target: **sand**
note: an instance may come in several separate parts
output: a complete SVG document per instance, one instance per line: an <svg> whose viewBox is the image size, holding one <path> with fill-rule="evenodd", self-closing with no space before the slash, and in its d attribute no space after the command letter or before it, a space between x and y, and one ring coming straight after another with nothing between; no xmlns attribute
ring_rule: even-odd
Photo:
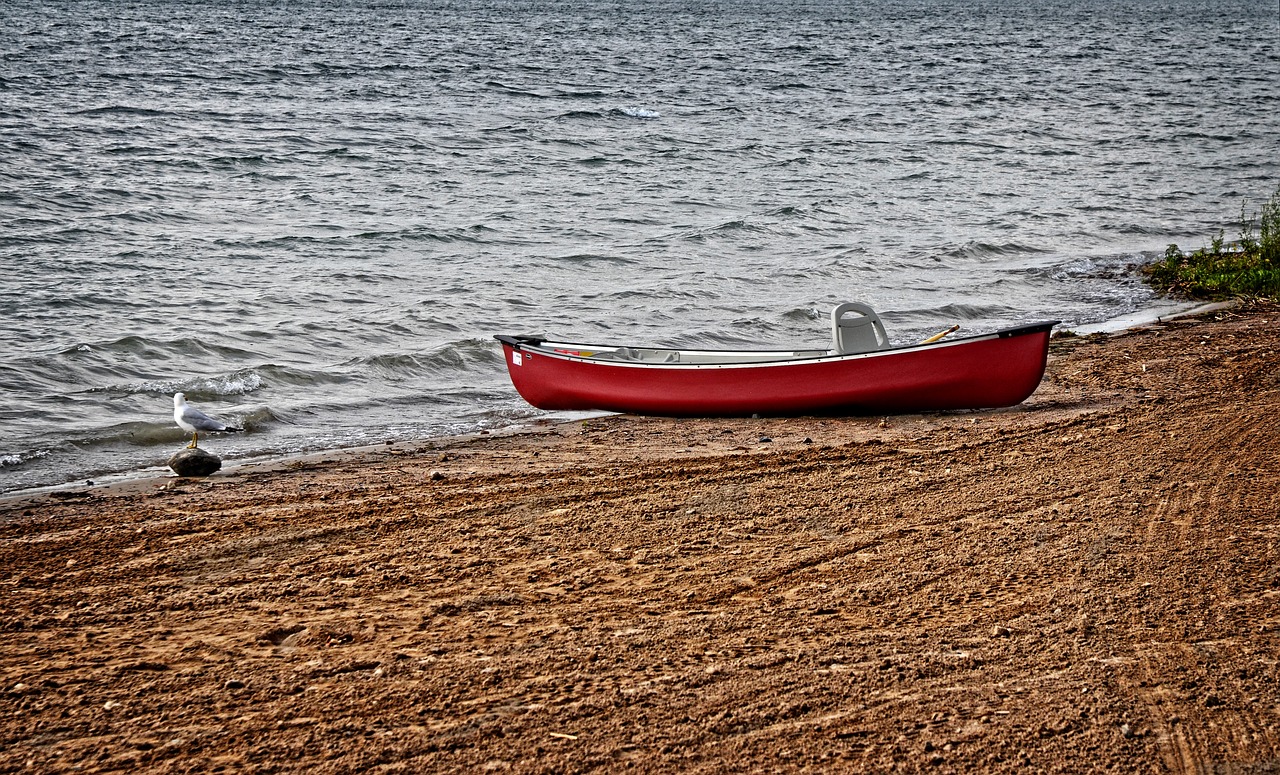
<svg viewBox="0 0 1280 775"><path fill-rule="evenodd" d="M1260 303L1114 335L1055 339L1044 384L1028 402L1009 410L884 417L686 420L617 416L543 427L512 435L414 443L227 470L207 479L150 481L0 500L0 771L312 772L917 771L1275 772L1280 769L1280 439L1280 307Z"/></svg>

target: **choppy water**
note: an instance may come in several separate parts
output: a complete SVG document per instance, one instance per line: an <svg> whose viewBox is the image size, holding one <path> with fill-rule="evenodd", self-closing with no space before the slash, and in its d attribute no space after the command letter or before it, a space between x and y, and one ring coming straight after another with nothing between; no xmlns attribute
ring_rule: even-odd
<svg viewBox="0 0 1280 775"><path fill-rule="evenodd" d="M173 391L250 431L204 443L229 459L445 434L508 424L536 414L510 388L493 334L538 332L571 339L665 344L822 346L829 307L846 299L872 302L902 340L960 321L969 332L1049 317L1085 324L1128 313L1154 300L1125 268L1177 242L1192 248L1235 221L1244 199L1260 204L1280 182L1280 60L1273 0L1022 0L1018 2L685 0L409 2L47 2L7 0L0 16L0 491L39 486L161 464L184 440L170 418Z"/></svg>

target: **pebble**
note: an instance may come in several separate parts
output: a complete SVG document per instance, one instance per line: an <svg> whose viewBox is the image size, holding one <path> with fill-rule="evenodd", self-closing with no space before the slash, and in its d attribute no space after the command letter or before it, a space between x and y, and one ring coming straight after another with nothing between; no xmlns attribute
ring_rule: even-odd
<svg viewBox="0 0 1280 775"><path fill-rule="evenodd" d="M1001 626L995 626L992 631L992 637L1007 637L1011 635L1011 629Z"/></svg>
<svg viewBox="0 0 1280 775"><path fill-rule="evenodd" d="M242 681L237 679L230 679L225 682L224 687L229 690L236 690L245 688L246 684Z"/></svg>

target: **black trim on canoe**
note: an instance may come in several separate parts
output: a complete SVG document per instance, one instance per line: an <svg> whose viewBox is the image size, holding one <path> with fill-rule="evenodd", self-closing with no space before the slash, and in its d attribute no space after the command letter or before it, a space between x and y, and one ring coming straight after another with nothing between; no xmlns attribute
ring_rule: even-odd
<svg viewBox="0 0 1280 775"><path fill-rule="evenodd" d="M995 332L1000 338L1008 338L1014 336L1040 332L1052 329L1062 321L1046 321L1002 330Z"/></svg>
<svg viewBox="0 0 1280 775"><path fill-rule="evenodd" d="M495 339L514 348L519 349L523 346L531 346L535 347L541 345L546 339L530 335L519 335L515 336L503 335L494 335Z"/></svg>
<svg viewBox="0 0 1280 775"><path fill-rule="evenodd" d="M1008 338L1050 330L1061 321L1045 321L1036 323L1023 325L987 333L948 339L926 345L917 344L901 345L861 354L880 353L923 346L944 345L966 340L994 336L1001 338ZM518 350L524 347L538 347L548 340L543 337L528 335L494 335L495 339ZM596 345L584 343L566 343L578 347L605 350L621 345ZM698 348L642 347L647 350L674 351L684 351ZM734 352L753 352L748 349ZM701 350L709 353L715 350Z"/></svg>

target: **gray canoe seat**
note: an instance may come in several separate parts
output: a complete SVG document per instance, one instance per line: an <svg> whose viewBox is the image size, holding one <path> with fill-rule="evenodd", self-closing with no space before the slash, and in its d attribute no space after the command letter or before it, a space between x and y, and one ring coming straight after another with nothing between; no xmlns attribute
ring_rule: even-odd
<svg viewBox="0 0 1280 775"><path fill-rule="evenodd" d="M628 361L635 361L655 363L673 363L681 361L679 351L649 350L638 348L623 347L611 352L596 353L595 358Z"/></svg>
<svg viewBox="0 0 1280 775"><path fill-rule="evenodd" d="M832 318L834 353L843 355L887 349L890 345L885 329L877 313L870 306L860 303L850 302L840 304L833 309Z"/></svg>

